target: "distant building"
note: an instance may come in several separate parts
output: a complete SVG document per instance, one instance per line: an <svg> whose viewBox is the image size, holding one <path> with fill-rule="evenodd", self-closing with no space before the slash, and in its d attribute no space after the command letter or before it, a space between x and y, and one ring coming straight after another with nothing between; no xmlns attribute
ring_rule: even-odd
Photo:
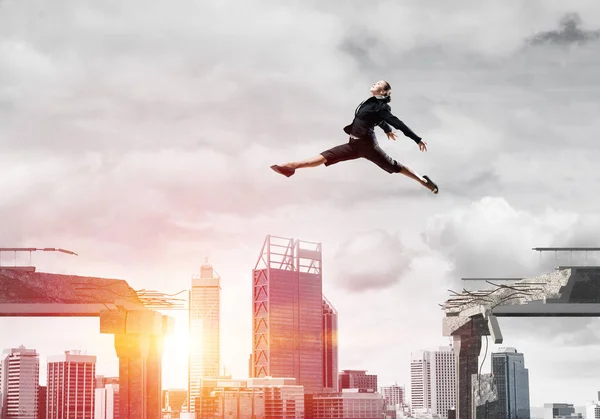
<svg viewBox="0 0 600 419"><path fill-rule="evenodd" d="M202 380L201 397L196 407L197 418L244 419L269 419L273 418L288 419L305 419L304 394L303 386L297 385L295 378L281 378L263 377L265 378L235 379L227 378Z"/></svg>
<svg viewBox="0 0 600 419"><path fill-rule="evenodd" d="M0 367L0 393L2 397L0 404L2 408L0 412L0 417L7 419L37 419L39 406L39 355L35 349L26 349L23 345L18 348L13 348L4 350L1 360Z"/></svg>
<svg viewBox="0 0 600 419"><path fill-rule="evenodd" d="M119 378L117 377L106 377L102 375L98 375L95 377L96 383L96 388L104 388L108 384L119 384Z"/></svg>
<svg viewBox="0 0 600 419"><path fill-rule="evenodd" d="M261 378L252 378L248 379L248 387L259 388L264 392L265 414L265 419L277 418L284 419L305 419L305 407L304 402L305 391L303 386L298 384L296 378L285 378L263 377Z"/></svg>
<svg viewBox="0 0 600 419"><path fill-rule="evenodd" d="M216 413L215 399L212 395L212 392L223 383L231 383L231 376L221 376L223 377L203 378L201 379L200 384L199 395L193 399L190 399L188 393L188 399L186 403L188 407L188 410L191 410L197 414L198 418L208 417L212 418ZM239 383L239 380L235 381Z"/></svg>
<svg viewBox="0 0 600 419"><path fill-rule="evenodd" d="M429 413L418 412L411 415L410 418L419 419L440 419L444 418L441 415L433 413L427 412ZM449 419L455 419L450 417L449 415ZM496 418L494 419L498 419L500 418Z"/></svg>
<svg viewBox="0 0 600 419"><path fill-rule="evenodd" d="M391 386L382 386L381 391L388 405L405 405L405 387L396 384Z"/></svg>
<svg viewBox="0 0 600 419"><path fill-rule="evenodd" d="M201 379L219 376L220 366L220 278L214 271L213 267L206 261L200 268L200 274L192 279L192 285L189 294L189 337L190 345L189 352L188 395L189 399L187 405L190 412L194 411L195 399L200 396Z"/></svg>
<svg viewBox="0 0 600 419"><path fill-rule="evenodd" d="M119 419L119 377L106 377L102 375L97 375L95 378L95 386L94 413L94 419Z"/></svg>
<svg viewBox="0 0 600 419"><path fill-rule="evenodd" d="M341 393L322 394L313 396L312 419L379 419L383 418L385 401L383 395L371 390L354 389L343 389Z"/></svg>
<svg viewBox="0 0 600 419"><path fill-rule="evenodd" d="M80 351L66 351L65 354L47 357L47 419L60 419L67 418L94 419L95 385L96 387L95 372L96 356L81 355Z"/></svg>
<svg viewBox="0 0 600 419"><path fill-rule="evenodd" d="M598 400L595 401L587 404L586 407L586 419L600 419L600 392L598 392Z"/></svg>
<svg viewBox="0 0 600 419"><path fill-rule="evenodd" d="M366 374L366 370L343 370L339 375L339 386L340 390L349 389L371 390L373 392L377 392L378 387L377 382L377 375L371 374Z"/></svg>
<svg viewBox="0 0 600 419"><path fill-rule="evenodd" d="M518 353L516 348L502 348L497 352L491 354L492 371L498 394L498 410L499 417L530 419L529 384L528 370L525 368L524 357L522 353Z"/></svg>
<svg viewBox="0 0 600 419"><path fill-rule="evenodd" d="M230 381L218 382L218 385L211 393L214 406L213 418L244 419L248 418L255 419L265 419L265 393L263 389L258 387L247 387L247 381Z"/></svg>
<svg viewBox="0 0 600 419"><path fill-rule="evenodd" d="M338 393L338 313L331 303L323 295L322 300L323 307L322 322L323 331L322 333L323 339L323 393Z"/></svg>
<svg viewBox="0 0 600 419"><path fill-rule="evenodd" d="M566 416L570 416L575 414L575 410L573 404L559 403L547 403L543 405L544 411L544 419L554 419L558 417Z"/></svg>
<svg viewBox="0 0 600 419"><path fill-rule="evenodd" d="M95 388L94 419L119 419L120 415L119 414L119 384L105 384L105 387Z"/></svg>
<svg viewBox="0 0 600 419"><path fill-rule="evenodd" d="M45 386L39 386L38 397L38 419L46 419L47 415L47 411L46 407L47 401L47 387Z"/></svg>
<svg viewBox="0 0 600 419"><path fill-rule="evenodd" d="M187 390L183 389L169 389L165 391L165 409L170 415L171 419L176 419L180 418L183 408L188 396Z"/></svg>
<svg viewBox="0 0 600 419"><path fill-rule="evenodd" d="M457 384L456 369L456 358L452 347L441 347L435 351L421 351L411 354L411 409L414 414L429 413L438 415L444 419L448 417L448 411L456 407L456 388Z"/></svg>

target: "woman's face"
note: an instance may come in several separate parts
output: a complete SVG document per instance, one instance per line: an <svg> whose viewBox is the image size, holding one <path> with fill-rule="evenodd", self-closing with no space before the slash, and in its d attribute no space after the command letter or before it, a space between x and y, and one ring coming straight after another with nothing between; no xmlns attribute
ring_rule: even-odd
<svg viewBox="0 0 600 419"><path fill-rule="evenodd" d="M387 84L384 80L380 80L375 83L371 86L370 91L373 95L380 95L386 92Z"/></svg>

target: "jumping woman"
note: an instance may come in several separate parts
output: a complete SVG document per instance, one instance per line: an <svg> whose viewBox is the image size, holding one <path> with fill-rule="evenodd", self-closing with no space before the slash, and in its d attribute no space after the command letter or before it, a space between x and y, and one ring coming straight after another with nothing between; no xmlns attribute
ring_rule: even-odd
<svg viewBox="0 0 600 419"><path fill-rule="evenodd" d="M403 132L405 136L413 139L423 153L427 150L426 143L401 121L391 113L391 109L388 104L391 100L391 87L388 82L381 80L371 86L370 91L372 96L359 105L356 110L353 122L343 129L350 137L348 143L336 146L323 152L316 156L305 160L270 166L274 171L287 177L292 176L298 168L315 167L322 165L329 166L344 161L364 158L374 163L389 173L400 173L416 181L430 190L436 195L439 191L438 186L426 175L421 177L409 168L399 163L386 154L379 146L374 129L376 125L382 128L389 139L396 140L396 135L392 130L390 125Z"/></svg>

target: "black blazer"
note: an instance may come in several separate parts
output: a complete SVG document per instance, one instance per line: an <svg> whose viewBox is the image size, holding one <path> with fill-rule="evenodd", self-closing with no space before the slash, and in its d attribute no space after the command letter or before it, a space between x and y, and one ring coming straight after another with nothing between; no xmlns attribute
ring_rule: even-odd
<svg viewBox="0 0 600 419"><path fill-rule="evenodd" d="M350 135L361 138L368 138L374 135L374 128L377 124L387 133L392 131L390 125L397 129L402 131L404 135L412 139L418 144L422 139L417 135L399 119L391 113L391 107L388 105L389 99L387 98L380 99L374 96L372 96L356 108L354 120L351 124L344 127L344 131Z"/></svg>

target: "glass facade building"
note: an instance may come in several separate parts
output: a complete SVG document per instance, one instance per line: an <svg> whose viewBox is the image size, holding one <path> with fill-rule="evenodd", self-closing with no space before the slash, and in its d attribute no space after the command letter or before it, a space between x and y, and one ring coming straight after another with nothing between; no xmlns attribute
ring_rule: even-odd
<svg viewBox="0 0 600 419"><path fill-rule="evenodd" d="M322 393L324 385L323 305L321 266L321 244L271 236L267 236L260 256L253 273L253 351L250 364L251 377L294 377L303 388L306 394Z"/></svg>
<svg viewBox="0 0 600 419"><path fill-rule="evenodd" d="M491 361L492 363L492 372L497 389L498 395L498 413L501 417L509 419L530 419L529 380L528 371L525 367L523 354L517 352L516 348L500 348L499 352L492 353Z"/></svg>

